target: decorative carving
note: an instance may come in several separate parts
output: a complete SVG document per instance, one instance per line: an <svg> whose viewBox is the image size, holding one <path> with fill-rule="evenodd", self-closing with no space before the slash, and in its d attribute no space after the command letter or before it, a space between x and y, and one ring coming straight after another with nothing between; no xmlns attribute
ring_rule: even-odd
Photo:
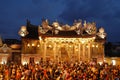
<svg viewBox="0 0 120 80"><path fill-rule="evenodd" d="M71 27L67 24L66 24L62 26L63 30L68 31L70 28Z"/></svg>
<svg viewBox="0 0 120 80"><path fill-rule="evenodd" d="M5 53L11 53L11 48L6 45L8 44L3 44L3 45L0 49L1 50Z"/></svg>
<svg viewBox="0 0 120 80"><path fill-rule="evenodd" d="M24 37L28 34L30 33L28 32L26 26L21 26L21 28L19 32L17 33L21 36Z"/></svg>
<svg viewBox="0 0 120 80"><path fill-rule="evenodd" d="M45 34L49 29L46 29L42 28L39 24L38 28L38 32L41 34Z"/></svg>
<svg viewBox="0 0 120 80"><path fill-rule="evenodd" d="M99 30L99 32L97 34L100 38L104 39L106 36L106 34L103 27L102 26Z"/></svg>
<svg viewBox="0 0 120 80"><path fill-rule="evenodd" d="M52 26L53 24L52 33L58 34L60 29L61 31L62 29L60 26L58 22L53 22Z"/></svg>
<svg viewBox="0 0 120 80"><path fill-rule="evenodd" d="M60 26L59 22L56 22L58 21L52 23L52 26L50 26L48 20L47 19L42 21L42 25L38 27L38 31L40 34L44 34L49 30L53 31L52 32L52 34L59 34L59 31L77 31L75 32L79 35L89 34L90 35L96 34L97 31L96 24L95 22L90 23L89 21L87 24L85 20L83 24L82 25L82 20L77 20L79 21L75 20L72 26L68 25L69 24L61 25ZM104 31L104 29L100 29L99 32L100 33L97 33L98 36L102 38L106 36L106 33L100 31Z"/></svg>
<svg viewBox="0 0 120 80"><path fill-rule="evenodd" d="M42 24L42 28L45 29L49 30L53 28L50 26L49 27L49 23L47 19L45 20L43 20L41 26Z"/></svg>
<svg viewBox="0 0 120 80"><path fill-rule="evenodd" d="M96 30L97 31L95 22L85 24L87 23L85 21L84 26L84 28L87 33L90 34L96 34Z"/></svg>
<svg viewBox="0 0 120 80"><path fill-rule="evenodd" d="M72 26L71 29L75 30L78 35L82 34L82 20L78 20L80 21L75 21L74 24L73 28Z"/></svg>

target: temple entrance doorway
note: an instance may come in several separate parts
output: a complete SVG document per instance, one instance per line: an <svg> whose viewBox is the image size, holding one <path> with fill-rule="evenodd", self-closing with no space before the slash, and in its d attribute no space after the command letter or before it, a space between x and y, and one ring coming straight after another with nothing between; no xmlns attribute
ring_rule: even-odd
<svg viewBox="0 0 120 80"><path fill-rule="evenodd" d="M32 64L34 64L34 57L30 57L29 63Z"/></svg>
<svg viewBox="0 0 120 80"><path fill-rule="evenodd" d="M14 52L12 53L12 57L11 57L13 62L17 64L21 64L21 54L18 52Z"/></svg>
<svg viewBox="0 0 120 80"><path fill-rule="evenodd" d="M68 53L64 45L62 48L61 46L61 60L64 61L68 61L69 59Z"/></svg>
<svg viewBox="0 0 120 80"><path fill-rule="evenodd" d="M73 49L71 48L74 48L70 45L64 45L64 44L60 47L60 51L61 55L60 53L61 56L60 57L62 61L70 61L72 59Z"/></svg>

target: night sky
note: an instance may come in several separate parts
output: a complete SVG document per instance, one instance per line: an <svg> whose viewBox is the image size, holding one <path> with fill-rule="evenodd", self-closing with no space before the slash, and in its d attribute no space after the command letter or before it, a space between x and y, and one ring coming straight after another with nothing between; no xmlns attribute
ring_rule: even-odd
<svg viewBox="0 0 120 80"><path fill-rule="evenodd" d="M73 25L71 24L75 21L74 20L82 19L82 21L86 20L88 22L96 22L98 28L100 27L104 27L105 31L107 34L107 41L113 42L117 42L120 41L120 4L120 0L0 0L0 34L3 39L13 38L14 39L20 39L20 37L18 34L18 32L19 30L22 25L26 25L26 21L27 19L30 20L31 23L35 25L41 25L41 21L44 17L44 19L48 19L50 23L51 22L56 21L56 20L61 23L66 24Z"/></svg>

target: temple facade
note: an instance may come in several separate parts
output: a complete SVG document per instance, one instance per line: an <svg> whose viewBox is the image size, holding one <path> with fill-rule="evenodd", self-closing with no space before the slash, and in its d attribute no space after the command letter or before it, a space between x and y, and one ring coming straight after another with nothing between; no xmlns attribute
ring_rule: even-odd
<svg viewBox="0 0 120 80"><path fill-rule="evenodd" d="M6 45L8 44L4 44L3 45L2 40L0 36L0 64L6 64L11 60L11 56L12 52L11 48Z"/></svg>
<svg viewBox="0 0 120 80"><path fill-rule="evenodd" d="M72 26L71 26L67 24L63 25L56 21L51 24L50 24L48 20L42 20L42 24L37 26L32 24L28 21L26 26L21 26L19 33L21 35L22 43L22 50L21 59L23 64L35 62L35 63L39 63L42 59L43 61L50 60L57 62L64 61L86 61L95 60L98 62L103 62L104 58L104 44L106 40L106 34L104 30L105 29L101 27L97 29L96 24L95 22L85 22L87 21L82 22L82 20L75 21Z"/></svg>

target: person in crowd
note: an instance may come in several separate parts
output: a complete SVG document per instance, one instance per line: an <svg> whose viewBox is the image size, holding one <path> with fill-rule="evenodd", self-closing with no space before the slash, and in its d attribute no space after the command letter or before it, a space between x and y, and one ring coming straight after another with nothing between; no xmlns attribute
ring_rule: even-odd
<svg viewBox="0 0 120 80"><path fill-rule="evenodd" d="M55 62L48 60L50 61L40 63L38 64L24 64L26 65L19 64L19 65L14 63L13 61L11 65L10 63L9 66L6 64L0 64L0 80L119 80L120 76L120 66L118 65L110 65L106 63L101 64L101 65L96 63L92 64L91 62L84 61L86 62L81 61L79 63L78 61L74 62L70 62L66 61L68 62L63 61L59 62Z"/></svg>

